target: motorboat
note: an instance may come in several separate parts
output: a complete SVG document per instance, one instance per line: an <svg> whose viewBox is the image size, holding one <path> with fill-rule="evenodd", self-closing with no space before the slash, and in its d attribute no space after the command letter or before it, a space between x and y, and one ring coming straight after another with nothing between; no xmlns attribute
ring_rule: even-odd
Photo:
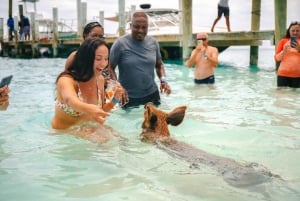
<svg viewBox="0 0 300 201"><path fill-rule="evenodd" d="M131 21L131 17L132 13L138 11L142 11L146 13L148 17L148 35L154 36L163 35L173 35L180 34L180 26L182 15L182 11L178 9L168 8L151 8L151 4L141 4L140 7L142 9L131 11L126 11L124 16L126 25L125 28L125 33L131 33L130 25ZM171 42L167 43L160 43L160 49L163 59L180 59L182 54L182 45L178 42ZM202 27L192 26L192 33L205 32L209 32L211 27ZM119 18L118 13L116 16L110 17L106 17L105 19L110 21L119 22ZM119 36L118 29L115 34L109 34L110 37Z"/></svg>
<svg viewBox="0 0 300 201"><path fill-rule="evenodd" d="M180 32L180 23L182 12L182 11L178 9L168 8L151 8L151 4L141 4L140 7L141 9L134 11L141 11L145 12L148 16L149 21L148 30L148 35L154 35L175 34L179 34ZM126 11L125 14L125 23L126 21L125 31L126 33L130 33L130 24L132 11ZM192 28L192 32L194 33L203 32L210 32L210 27L203 27L193 26ZM105 19L110 21L119 22L119 17L117 14L116 16L110 17L106 17ZM222 32L226 30L221 28L222 29L217 29L214 31L218 32ZM117 35L119 35L117 29L116 34Z"/></svg>
<svg viewBox="0 0 300 201"><path fill-rule="evenodd" d="M151 4L140 4L141 10L134 10L137 11L142 11L146 13L148 15L149 19L148 34L151 35L176 34L177 33L179 34L180 21L181 15L181 11L177 9L167 8L156 8L158 9L151 8ZM125 14L125 20L126 24L125 31L126 33L130 33L130 31L131 11L126 11ZM118 22L119 20L118 14L117 16L110 17L106 17L105 19L111 21ZM116 34L118 35L118 30Z"/></svg>
<svg viewBox="0 0 300 201"><path fill-rule="evenodd" d="M40 18L36 20L36 24L38 25L38 34L39 40L41 40L42 41L51 39L53 37L53 33L54 21L50 19L46 19ZM61 39L73 39L77 38L77 32L72 29L72 27L64 22L60 21L58 21L57 24L58 38Z"/></svg>

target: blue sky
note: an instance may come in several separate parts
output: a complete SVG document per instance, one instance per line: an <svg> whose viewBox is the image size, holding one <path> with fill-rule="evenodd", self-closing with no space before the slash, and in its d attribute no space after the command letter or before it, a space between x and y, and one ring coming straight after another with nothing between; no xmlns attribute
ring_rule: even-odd
<svg viewBox="0 0 300 201"><path fill-rule="evenodd" d="M230 10L230 18L232 31L246 30L250 30L251 22L251 6L252 0L229 0ZM36 5L38 13L43 15L44 18L52 18L52 7L58 7L59 19L76 20L76 4L77 0L40 0ZM218 0L193 0L193 24L197 26L211 26L212 23L217 13L217 6ZM87 19L90 20L95 19L99 16L99 11L104 11L104 16L109 17L115 15L118 11L118 4L119 0L82 0L82 2L87 2ZM261 8L261 30L274 29L274 0L261 0L262 5ZM141 3L151 3L153 8L178 8L178 4L179 0L126 0L126 10L130 9L131 5L136 5L137 9ZM288 9L287 24L291 21L300 20L300 16L299 12L300 4L300 0L287 0ZM0 8L0 17L4 18L4 24L6 24L8 9L8 0L1 0L7 2L7 4L2 4ZM108 22L106 21L104 25L107 33L113 33L117 28L117 24ZM19 0L13 0L13 15L18 17L18 8ZM27 11L33 11L33 3L26 3ZM216 25L222 28L226 27L223 17L220 22Z"/></svg>

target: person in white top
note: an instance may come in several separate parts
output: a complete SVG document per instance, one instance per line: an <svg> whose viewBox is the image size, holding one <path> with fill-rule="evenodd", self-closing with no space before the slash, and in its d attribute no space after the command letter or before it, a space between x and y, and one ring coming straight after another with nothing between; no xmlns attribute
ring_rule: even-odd
<svg viewBox="0 0 300 201"><path fill-rule="evenodd" d="M217 17L214 21L211 29L211 32L215 32L214 31L215 26L217 23L221 18L224 13L224 16L226 20L226 24L228 32L232 31L231 30L230 26L230 22L229 17L230 11L228 3L229 0L219 0L218 7L218 13Z"/></svg>

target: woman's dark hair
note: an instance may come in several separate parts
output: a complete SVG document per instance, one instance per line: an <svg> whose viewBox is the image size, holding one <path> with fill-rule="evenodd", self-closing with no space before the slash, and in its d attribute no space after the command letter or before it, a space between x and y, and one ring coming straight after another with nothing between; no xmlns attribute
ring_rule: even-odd
<svg viewBox="0 0 300 201"><path fill-rule="evenodd" d="M94 22L89 22L89 23L85 25L83 32L83 38L85 39L88 34L90 33L93 28L98 27L102 28L103 32L104 30L104 29L102 25L98 22L96 21L92 21Z"/></svg>
<svg viewBox="0 0 300 201"><path fill-rule="evenodd" d="M74 80L84 82L88 81L94 74L94 69L93 69L95 57L95 53L98 47L103 45L107 47L109 51L109 47L108 45L103 39L97 38L88 38L82 43L76 53L73 61L69 68L67 69L63 72L59 74L56 80L56 83L61 76L66 75L72 76Z"/></svg>
<svg viewBox="0 0 300 201"><path fill-rule="evenodd" d="M285 38L286 36L286 38L290 38L290 30L292 26L296 25L300 25L300 22L294 21L296 22L291 22L286 32Z"/></svg>

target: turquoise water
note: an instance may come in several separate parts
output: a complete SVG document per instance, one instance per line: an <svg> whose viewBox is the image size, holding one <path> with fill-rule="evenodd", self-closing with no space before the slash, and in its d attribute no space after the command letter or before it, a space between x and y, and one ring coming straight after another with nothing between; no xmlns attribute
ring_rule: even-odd
<svg viewBox="0 0 300 201"><path fill-rule="evenodd" d="M243 164L254 162L266 168L273 173L280 175L282 179L274 178L270 181L256 186L241 188L228 185L217 171L200 164L200 168L191 168L187 162L171 156L152 145L142 143L139 139L143 114L143 107L137 108L128 112L118 109L114 111L106 123L111 126L123 136L125 140L112 140L108 143L100 145L71 135L57 133L50 128L50 121L53 114L54 82L56 76L63 68L65 59L39 59L29 60L0 58L0 77L10 74L15 75L11 84L11 101L8 111L0 111L0 200L140 200L182 201L207 200L278 200L295 201L300 199L300 91L291 89L277 90L273 58L274 48L265 48L260 51L259 65L249 68L249 48L231 48L220 55L220 64L216 71L216 83L214 88L193 86L193 70L184 67L180 61L165 61L166 72L173 92L170 96L162 95L162 109L167 111L181 105L187 105L188 109L183 123L177 127L170 127L171 134L174 138L216 155L231 158Z"/></svg>

